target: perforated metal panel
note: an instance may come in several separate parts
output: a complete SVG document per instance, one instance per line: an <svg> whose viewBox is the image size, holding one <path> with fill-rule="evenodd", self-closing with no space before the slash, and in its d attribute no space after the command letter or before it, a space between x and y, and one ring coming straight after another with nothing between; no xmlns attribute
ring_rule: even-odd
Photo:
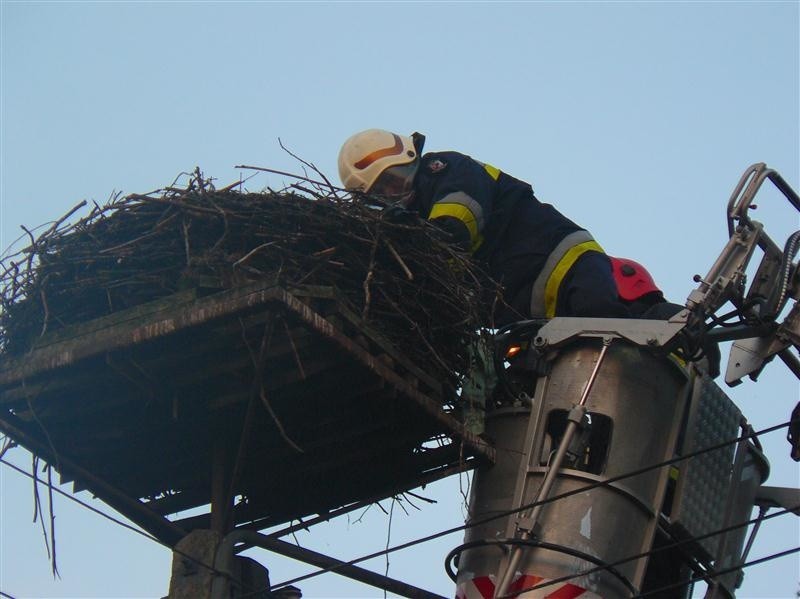
<svg viewBox="0 0 800 599"><path fill-rule="evenodd" d="M731 476L736 444L730 443L718 449L700 454L676 464L679 470L675 495L670 515L673 526L681 533L693 538L718 530L723 527L726 504L731 483ZM686 455L736 439L739 435L741 412L716 383L706 376L696 378L691 405L680 454ZM715 559L720 541L719 537L713 536L699 541L698 546L707 554L706 559Z"/></svg>

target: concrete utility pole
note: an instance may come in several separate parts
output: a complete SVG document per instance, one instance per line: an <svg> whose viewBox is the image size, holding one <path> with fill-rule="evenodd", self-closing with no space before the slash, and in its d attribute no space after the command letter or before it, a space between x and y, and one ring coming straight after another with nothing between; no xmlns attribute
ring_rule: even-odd
<svg viewBox="0 0 800 599"><path fill-rule="evenodd" d="M168 599L233 599L243 595L257 599L271 598L269 574L268 569L251 558L233 555L233 549L218 532L211 530L195 530L181 540L174 548L172 570ZM284 599L299 599L302 593L298 592L280 596Z"/></svg>

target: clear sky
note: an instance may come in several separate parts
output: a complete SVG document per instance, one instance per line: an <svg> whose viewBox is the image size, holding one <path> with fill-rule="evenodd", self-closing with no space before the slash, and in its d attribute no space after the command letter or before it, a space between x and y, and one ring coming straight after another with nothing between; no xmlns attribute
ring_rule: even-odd
<svg viewBox="0 0 800 599"><path fill-rule="evenodd" d="M278 140L335 179L337 150L348 135L371 126L427 134L429 150L457 149L531 182L539 196L591 231L608 252L645 262L670 299L682 303L693 287L692 275L706 273L726 241L725 205L744 168L762 161L779 170L796 189L800 189L800 5L796 2L66 2L0 2L0 142L0 245L6 249L21 233L20 225L36 226L61 216L82 199L104 203L114 191L145 192L169 184L178 173L200 167L224 185L240 179L235 165L244 163L297 172L301 167L279 147ZM56 502L59 579L52 578L39 525L34 523L31 481L0 464L0 590L14 597L160 597L168 591L170 551L63 499ZM464 504L455 478L422 491L440 502L406 514L395 506L392 522L377 507L297 537L303 545L347 560L396 543L459 525ZM747 382L729 392L757 430L787 421L800 393L797 380L776 360L757 383ZM457 534L390 556L389 575L451 597L455 592L441 565L448 550L462 541ZM799 588L800 557L796 554L748 569L739 597L792 597ZM800 545L798 518L782 517L765 524L750 555L755 559ZM769 485L800 487L800 473L781 431L762 439L772 466ZM373 597L383 593L332 574L299 583L306 597ZM797 215L770 197L760 203L759 218L779 243L800 226ZM277 583L313 568L256 552ZM262 176L250 181L251 190L284 185L280 177ZM15 448L9 458L28 469L31 457ZM387 562L379 559L364 565L383 573ZM109 511L85 492L78 497Z"/></svg>

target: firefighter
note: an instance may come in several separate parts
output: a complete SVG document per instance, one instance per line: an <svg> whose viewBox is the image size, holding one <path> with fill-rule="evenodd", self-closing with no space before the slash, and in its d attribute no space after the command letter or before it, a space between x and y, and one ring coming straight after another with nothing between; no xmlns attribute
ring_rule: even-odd
<svg viewBox="0 0 800 599"><path fill-rule="evenodd" d="M468 156L454 151L422 153L425 137L417 133L405 137L379 128L353 134L342 146L338 159L340 177L346 189L381 196L389 202L427 218L448 234L452 242L486 265L491 276L503 285L505 307L494 316L496 326L522 319L561 316L623 317L629 316L627 308L619 301L609 259L600 246L587 231L564 216L551 205L539 202L529 184Z"/></svg>

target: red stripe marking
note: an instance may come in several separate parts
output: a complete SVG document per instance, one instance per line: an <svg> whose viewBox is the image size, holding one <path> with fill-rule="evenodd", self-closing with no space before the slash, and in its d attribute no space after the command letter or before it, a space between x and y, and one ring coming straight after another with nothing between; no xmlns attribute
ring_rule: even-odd
<svg viewBox="0 0 800 599"><path fill-rule="evenodd" d="M573 599L585 592L584 588L574 585L568 583L550 594L546 595L545 599Z"/></svg>
<svg viewBox="0 0 800 599"><path fill-rule="evenodd" d="M509 591L523 591L535 586L539 583L544 580L542 577L530 575L522 575L513 582L509 587Z"/></svg>
<svg viewBox="0 0 800 599"><path fill-rule="evenodd" d="M484 599L493 599L495 588L495 586L491 579L487 576L481 576L483 577L478 577L471 580Z"/></svg>

